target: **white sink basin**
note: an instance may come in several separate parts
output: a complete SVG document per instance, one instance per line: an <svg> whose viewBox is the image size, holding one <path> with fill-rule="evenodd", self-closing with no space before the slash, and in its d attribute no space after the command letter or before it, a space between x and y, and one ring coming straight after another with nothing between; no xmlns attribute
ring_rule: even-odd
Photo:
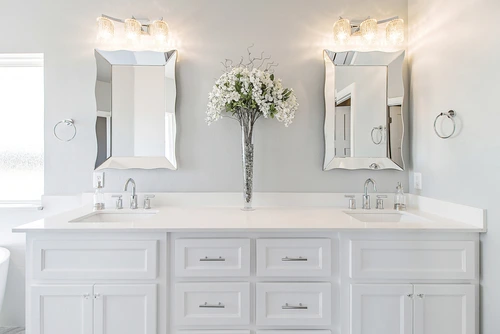
<svg viewBox="0 0 500 334"><path fill-rule="evenodd" d="M137 222L153 218L157 213L159 211L149 210L139 210L141 211L129 210L121 211L115 210L117 211L101 211L93 212L89 214L75 219L70 221L74 223L124 223Z"/></svg>
<svg viewBox="0 0 500 334"><path fill-rule="evenodd" d="M428 222L428 220L424 218L411 214L405 212L393 211L374 211L370 212L362 211L358 211L354 212L344 212L348 215L357 220L362 222L385 223L417 223Z"/></svg>

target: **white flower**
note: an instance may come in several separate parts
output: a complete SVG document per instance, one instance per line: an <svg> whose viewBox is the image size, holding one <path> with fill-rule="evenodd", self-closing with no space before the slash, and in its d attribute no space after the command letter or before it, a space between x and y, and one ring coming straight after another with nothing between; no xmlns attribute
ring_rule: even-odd
<svg viewBox="0 0 500 334"><path fill-rule="evenodd" d="M242 66L233 68L229 71L222 74L215 84L208 97L207 114L206 121L210 124L222 118L225 113L228 113L240 120L244 112L249 110L255 113L257 117L262 116L266 118L273 117L287 126L292 123L294 117L299 105L292 89L284 89L280 79L275 79L273 74L267 71L263 71L255 68L251 69Z"/></svg>

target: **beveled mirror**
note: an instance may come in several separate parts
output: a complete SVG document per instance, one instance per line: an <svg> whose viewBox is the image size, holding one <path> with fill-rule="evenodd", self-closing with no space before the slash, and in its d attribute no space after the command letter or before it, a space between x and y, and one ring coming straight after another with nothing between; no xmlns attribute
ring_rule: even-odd
<svg viewBox="0 0 500 334"><path fill-rule="evenodd" d="M108 168L115 169L139 168L144 169L165 168L173 170L177 170L176 150L176 120L175 115L176 93L175 69L177 57L177 51L162 52L146 51L113 51L95 50L97 77L95 91L97 110L96 130L97 146L96 170Z"/></svg>
<svg viewBox="0 0 500 334"><path fill-rule="evenodd" d="M356 51L336 52L324 50L325 70L325 122L324 126L325 148L324 170L339 169L387 169L404 170L403 149L404 126L403 113L404 88L403 75L404 51L392 52L360 52Z"/></svg>

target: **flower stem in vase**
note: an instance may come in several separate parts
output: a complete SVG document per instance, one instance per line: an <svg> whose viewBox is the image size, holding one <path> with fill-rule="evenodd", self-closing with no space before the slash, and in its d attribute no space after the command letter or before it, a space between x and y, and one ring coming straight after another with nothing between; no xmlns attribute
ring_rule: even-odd
<svg viewBox="0 0 500 334"><path fill-rule="evenodd" d="M244 206L242 210L247 211L253 211L252 203L253 193L253 175L254 155L253 132L253 124L248 123L243 120L241 125L242 135L242 152L243 174L243 190Z"/></svg>

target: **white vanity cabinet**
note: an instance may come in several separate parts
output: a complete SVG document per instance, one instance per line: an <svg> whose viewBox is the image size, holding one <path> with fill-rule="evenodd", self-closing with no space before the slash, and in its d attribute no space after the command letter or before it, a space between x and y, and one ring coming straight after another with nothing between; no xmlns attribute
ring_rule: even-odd
<svg viewBox="0 0 500 334"><path fill-rule="evenodd" d="M165 316L161 316L160 309L166 314L166 262L159 261L160 253L166 254L166 233L154 234L146 233L132 234L108 233L42 233L27 235L27 334L113 334L157 334L160 330L166 333L166 323ZM167 259L163 254L162 259Z"/></svg>
<svg viewBox="0 0 500 334"><path fill-rule="evenodd" d="M419 235L406 234L384 235L375 233L370 235L366 234L345 234L341 236L342 251L346 256L341 257L342 265L341 286L342 293L343 319L342 331L351 334L478 334L478 275L479 269L478 244L478 236L473 234L439 234Z"/></svg>
<svg viewBox="0 0 500 334"><path fill-rule="evenodd" d="M95 230L91 232L30 232L27 236L27 334L326 334L478 334L478 310L479 237L477 233L367 231L281 232L244 231L240 232L209 232L133 231L121 232Z"/></svg>

